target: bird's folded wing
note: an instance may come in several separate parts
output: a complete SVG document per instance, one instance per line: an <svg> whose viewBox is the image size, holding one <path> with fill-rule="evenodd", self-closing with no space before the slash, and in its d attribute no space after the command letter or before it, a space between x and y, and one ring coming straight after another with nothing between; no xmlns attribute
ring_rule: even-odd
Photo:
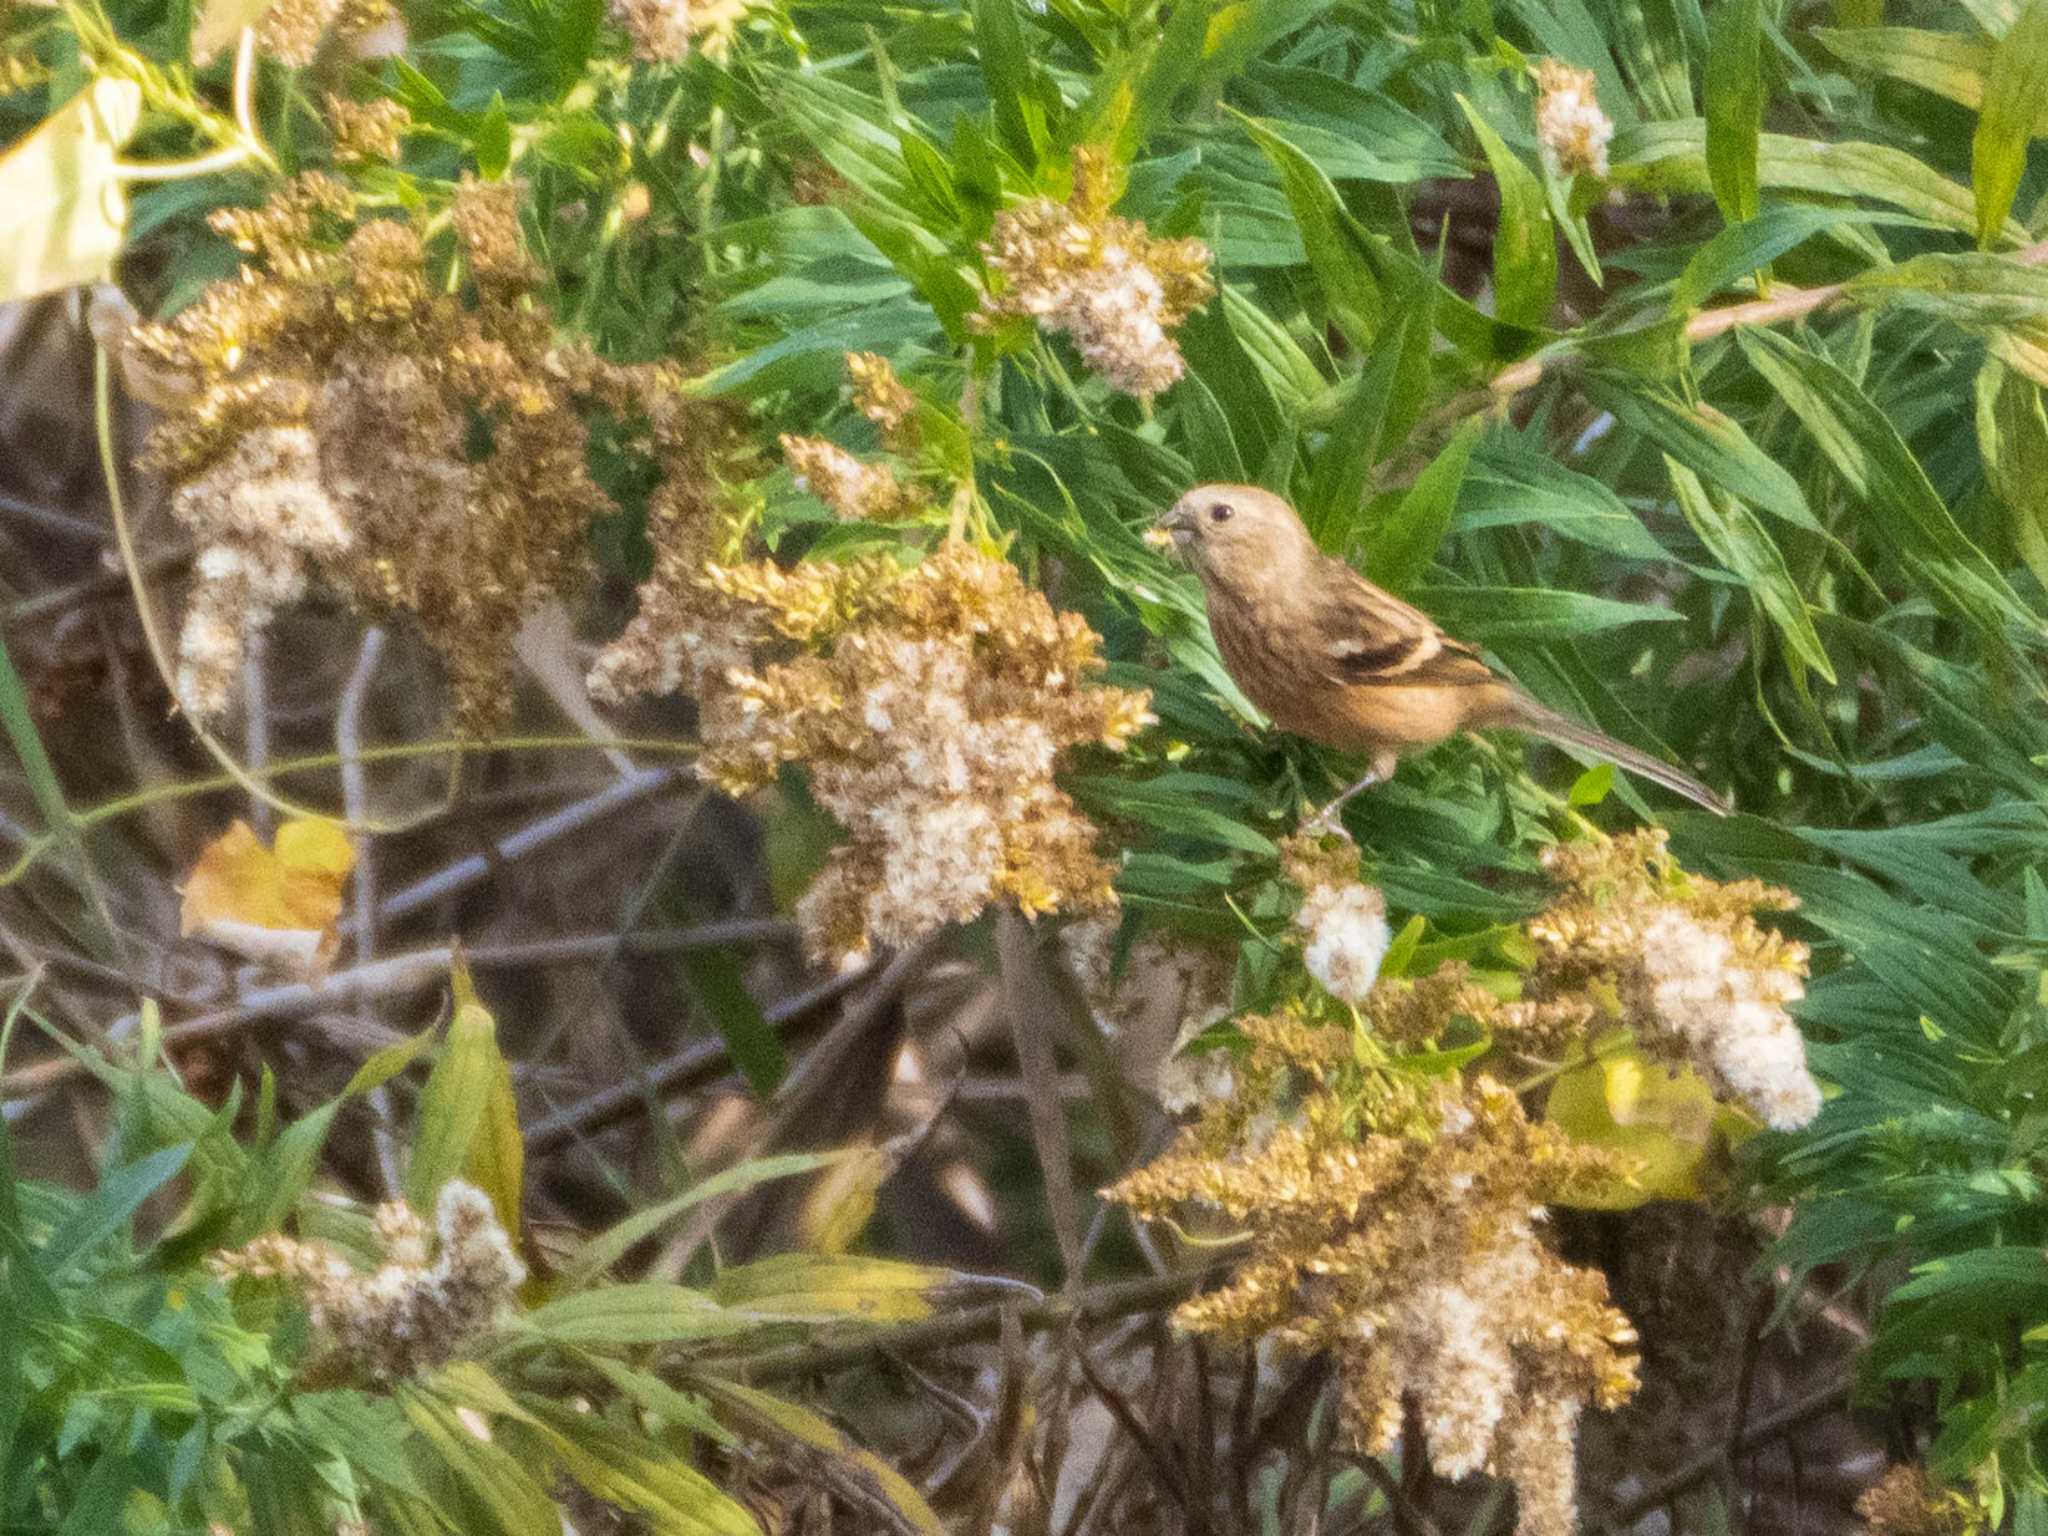
<svg viewBox="0 0 2048 1536"><path fill-rule="evenodd" d="M1495 674L1475 649L1449 637L1424 613L1354 576L1351 580L1329 583L1317 600L1316 632L1326 640L1326 675L1334 682L1352 686L1477 686L1494 680Z"/></svg>

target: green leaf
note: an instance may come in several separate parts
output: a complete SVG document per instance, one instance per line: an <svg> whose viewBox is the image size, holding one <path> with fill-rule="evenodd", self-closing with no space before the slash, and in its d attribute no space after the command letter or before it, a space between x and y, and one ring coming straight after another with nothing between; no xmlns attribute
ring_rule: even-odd
<svg viewBox="0 0 2048 1536"><path fill-rule="evenodd" d="M827 1421L811 1411L749 1386L718 1378L704 1378L698 1383L707 1394L737 1410L761 1429L777 1433L804 1446L840 1459L866 1482L921 1536L945 1536L945 1527L917 1489L879 1457L859 1447Z"/></svg>
<svg viewBox="0 0 2048 1536"><path fill-rule="evenodd" d="M1273 164L1300 232L1310 266L1334 323L1353 347L1363 352L1370 347L1384 321L1385 303L1372 267L1360 248L1359 234L1330 179L1297 147L1279 133L1279 125L1237 114L1256 144Z"/></svg>
<svg viewBox="0 0 2048 1536"><path fill-rule="evenodd" d="M1452 522L1473 449L1483 431L1483 419L1476 416L1464 422L1435 460L1427 467L1389 517L1375 532L1365 559L1371 579L1397 593L1404 592L1427 570Z"/></svg>
<svg viewBox="0 0 2048 1536"><path fill-rule="evenodd" d="M2048 592L2048 416L2039 386L1990 363L1978 374L1976 415L1980 452L1993 486L2008 512L2014 545L2043 590Z"/></svg>
<svg viewBox="0 0 2048 1536"><path fill-rule="evenodd" d="M746 985L743 967L735 951L721 948L685 949L677 959L693 995L712 1017L726 1043L733 1059L757 1094L765 1098L773 1094L787 1070L787 1058L777 1034Z"/></svg>
<svg viewBox="0 0 2048 1536"><path fill-rule="evenodd" d="M1408 307L1394 336L1375 349L1353 382L1351 395L1314 458L1300 513L1321 548L1335 552L1346 549L1358 531L1372 469L1412 429L1428 398L1434 335L1435 289L1433 284Z"/></svg>
<svg viewBox="0 0 2048 1536"><path fill-rule="evenodd" d="M1823 142L1764 132L1759 138L1758 173L1763 188L1813 194L1830 198L1868 198L1957 231L1974 234L1977 227L1976 202L1971 192L1913 155L1890 146L1852 140ZM1668 194L1712 194L1712 182L1706 166L1704 123L1695 120L1641 125L1616 143L1611 178L1620 184ZM2013 245L2026 244L2027 232L2016 220L2006 219L2001 237Z"/></svg>
<svg viewBox="0 0 2048 1536"><path fill-rule="evenodd" d="M524 1315L520 1323L553 1341L587 1347L621 1346L723 1337L758 1326L758 1320L742 1311L730 1310L704 1293L669 1283L650 1282L599 1286L552 1300Z"/></svg>
<svg viewBox="0 0 2048 1536"><path fill-rule="evenodd" d="M1690 405L1666 392L1589 373L1584 382L1590 397L1625 425L1642 434L1711 484L1720 486L1748 504L1810 532L1823 532L1794 477L1756 446L1739 424L1709 407Z"/></svg>
<svg viewBox="0 0 2048 1536"><path fill-rule="evenodd" d="M2015 23L1994 48L1985 85L1984 99L1972 145L1972 177L1976 198L1978 244L1987 250L2001 233L2026 168L2027 150L2048 93L2048 0L2028 0Z"/></svg>
<svg viewBox="0 0 2048 1536"><path fill-rule="evenodd" d="M1520 439L1503 432L1480 444L1464 476L1454 529L1459 532L1493 527L1537 524L1549 532L1633 560L1668 561L1671 556L1618 494L1605 483L1559 464L1550 454L1533 450Z"/></svg>
<svg viewBox="0 0 2048 1536"><path fill-rule="evenodd" d="M1804 598L1782 554L1759 519L1739 501L1724 492L1713 492L1689 469L1667 455L1664 460L1681 510L1710 553L1722 566L1737 576L1755 604L1777 629L1795 663L1818 672L1830 685L1837 681L1831 661L1815 630Z"/></svg>
<svg viewBox="0 0 2048 1536"><path fill-rule="evenodd" d="M1032 72L1016 0L970 0L975 44L994 114L998 138L1027 172L1037 166L1040 148L1026 116L1027 87Z"/></svg>
<svg viewBox="0 0 2048 1536"><path fill-rule="evenodd" d="M1875 223L1931 227L1904 215L1826 205L1774 203L1746 222L1729 224L1693 253L1673 288L1670 307L1674 313L1689 313L1737 279L1762 268L1819 233L1848 225Z"/></svg>
<svg viewBox="0 0 2048 1536"><path fill-rule="evenodd" d="M1855 67L1902 80L1976 111L1981 107L1995 45L1990 37L1906 27L1873 26L1853 29L1815 28L1812 35L1835 55ZM2048 103L2041 103L2041 110L2048 113Z"/></svg>
<svg viewBox="0 0 2048 1536"><path fill-rule="evenodd" d="M55 1277L73 1260L121 1230L141 1205L182 1170L193 1150L189 1143L164 1148L102 1177L97 1189L82 1199L42 1246L36 1258L45 1274Z"/></svg>
<svg viewBox="0 0 2048 1536"><path fill-rule="evenodd" d="M1108 815L1141 821L1173 837L1211 843L1264 858L1275 858L1277 850L1271 840L1242 821L1197 801L1192 794L1171 784L1174 775L1161 776L1160 780L1135 780L1099 774L1074 780L1074 792L1091 808L1101 807Z"/></svg>
<svg viewBox="0 0 2048 1536"><path fill-rule="evenodd" d="M1725 220L1732 225L1757 218L1760 208L1758 157L1764 101L1761 73L1762 0L1724 0L1712 10L1705 73L1705 155L1714 195Z"/></svg>
<svg viewBox="0 0 2048 1536"><path fill-rule="evenodd" d="M524 1393L517 1401L519 1421L536 1433L577 1482L606 1503L641 1515L654 1536L760 1536L760 1527L744 1507L665 1447L640 1436L626 1433L592 1414L579 1412L533 1393Z"/></svg>
<svg viewBox="0 0 2048 1536"><path fill-rule="evenodd" d="M142 108L142 91L133 81L102 75L0 156L0 302L10 302L107 277L124 241L128 202L117 166L118 152L137 128Z"/></svg>
<svg viewBox="0 0 2048 1536"><path fill-rule="evenodd" d="M1479 141L1499 189L1500 208L1493 255L1496 314L1506 323L1540 327L1550 312L1557 285L1556 234L1541 180L1509 147L1463 95L1457 98Z"/></svg>
<svg viewBox="0 0 2048 1536"><path fill-rule="evenodd" d="M1418 586L1410 596L1450 633L1485 644L1508 643L1540 644L1583 636L1638 623L1679 621L1682 616L1671 609L1608 599L1580 593L1536 588Z"/></svg>
<svg viewBox="0 0 2048 1536"><path fill-rule="evenodd" d="M1197 483L1242 483L1247 479L1245 468L1223 408L1215 395L1197 374L1189 373L1179 383L1172 392L1187 447L1191 471Z"/></svg>
<svg viewBox="0 0 2048 1536"><path fill-rule="evenodd" d="M704 1436L722 1445L735 1445L738 1439L712 1413L702 1398L681 1392L647 1371L638 1370L602 1355L585 1355L590 1366L601 1374L643 1411L657 1416L673 1427Z"/></svg>
<svg viewBox="0 0 2048 1536"><path fill-rule="evenodd" d="M102 1452L68 1497L62 1521L54 1527L57 1536L101 1536L126 1529L122 1515L131 1494L141 1481L141 1470L131 1456L109 1450Z"/></svg>
<svg viewBox="0 0 2048 1536"><path fill-rule="evenodd" d="M2026 610L1995 568L1956 523L1920 465L1883 411L1842 371L1826 359L1775 333L1753 328L1737 335L1744 354L1781 400L1798 416L1854 497L1868 510L1872 527L1938 606L1978 629L1996 648L2005 649L2005 622L2026 617Z"/></svg>
<svg viewBox="0 0 2048 1536"><path fill-rule="evenodd" d="M252 1167L250 1185L257 1198L245 1206L231 1231L231 1243L243 1243L258 1235L278 1229L308 1190L316 1173L326 1137L342 1105L355 1096L383 1085L408 1067L432 1040L432 1030L381 1048L365 1060L336 1099L313 1110L283 1130L260 1154L260 1161Z"/></svg>
<svg viewBox="0 0 2048 1536"><path fill-rule="evenodd" d="M679 1195L628 1216L581 1246L563 1270L563 1280L569 1286L581 1286L610 1269L632 1247L662 1229L677 1217L710 1198L751 1188L764 1182L816 1171L840 1161L847 1155L843 1150L797 1153L747 1160L706 1179L699 1180Z"/></svg>
<svg viewBox="0 0 2048 1536"><path fill-rule="evenodd" d="M1613 789L1617 772L1612 763L1603 761L1584 771L1575 779L1568 793L1568 803L1575 808L1585 808L1602 803Z"/></svg>
<svg viewBox="0 0 2048 1536"><path fill-rule="evenodd" d="M790 1253L723 1270L712 1286L712 1295L722 1304L785 1317L863 1317L873 1321L915 1321L931 1315L928 1293L954 1279L950 1271L884 1259Z"/></svg>
<svg viewBox="0 0 2048 1536"><path fill-rule="evenodd" d="M521 1460L493 1441L481 1440L457 1415L456 1410L425 1386L404 1382L395 1393L407 1419L459 1485L470 1506L488 1531L506 1536L561 1536L561 1510Z"/></svg>
<svg viewBox="0 0 2048 1536"><path fill-rule="evenodd" d="M499 1073L504 1065L496 1044L494 1020L472 996L470 1001L458 1003L442 1052L422 1090L412 1150L405 1177L404 1196L417 1212L432 1212L442 1184L464 1172L492 1101Z"/></svg>

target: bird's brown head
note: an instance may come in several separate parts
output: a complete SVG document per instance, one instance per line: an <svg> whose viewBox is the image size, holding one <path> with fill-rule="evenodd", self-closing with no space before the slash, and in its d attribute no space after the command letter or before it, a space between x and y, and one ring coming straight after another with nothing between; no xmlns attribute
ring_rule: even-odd
<svg viewBox="0 0 2048 1536"><path fill-rule="evenodd" d="M1188 491L1157 523L1206 584L1237 582L1255 573L1268 577L1295 566L1305 556L1312 556L1316 550L1296 512L1286 500L1256 486L1211 483Z"/></svg>

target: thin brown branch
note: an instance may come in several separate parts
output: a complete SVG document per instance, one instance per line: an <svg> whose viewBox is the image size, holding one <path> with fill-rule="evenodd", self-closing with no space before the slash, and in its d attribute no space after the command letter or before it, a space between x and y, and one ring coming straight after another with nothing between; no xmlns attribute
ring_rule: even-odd
<svg viewBox="0 0 2048 1536"><path fill-rule="evenodd" d="M1199 1269L1099 1285L1069 1296L1046 1297L1018 1308L1014 1298L946 1311L927 1320L872 1331L859 1337L786 1346L721 1364L755 1383L823 1375L864 1365L883 1355L916 1356L963 1345L993 1341L1000 1336L1005 1309L1014 1311L1024 1332L1044 1332L1074 1322L1087 1327L1176 1305L1225 1271L1225 1263Z"/></svg>
<svg viewBox="0 0 2048 1536"><path fill-rule="evenodd" d="M1844 1376L1775 1410L1734 1440L1716 1444L1679 1468L1662 1481L1609 1513L1603 1525L1608 1532L1623 1531L1694 1486L1716 1475L1734 1457L1763 1447L1827 1413L1846 1407L1851 1382Z"/></svg>
<svg viewBox="0 0 2048 1536"><path fill-rule="evenodd" d="M998 915L998 953L1004 988L1004 1009L1008 1016L1035 1149L1040 1163L1047 1203L1069 1290L1080 1284L1082 1228L1073 1180L1071 1148L1052 1037L1056 1004L1038 955L1035 934L1021 913L1007 905Z"/></svg>
<svg viewBox="0 0 2048 1536"><path fill-rule="evenodd" d="M258 1024L302 1018L366 998L404 996L445 982L454 955L451 946L438 946L397 955L332 974L319 983L294 983L259 989L236 1004L172 1025L163 1031L163 1046L174 1050L231 1035ZM639 953L666 953L747 943L782 942L790 936L789 924L779 920L736 920L626 936L626 948ZM607 954L619 943L618 935L602 934L466 949L463 957L473 970L581 963ZM0 1098L11 1100L37 1094L88 1073L86 1062L68 1055L10 1073L0 1081ZM124 1033L118 1024L110 1034L117 1039Z"/></svg>

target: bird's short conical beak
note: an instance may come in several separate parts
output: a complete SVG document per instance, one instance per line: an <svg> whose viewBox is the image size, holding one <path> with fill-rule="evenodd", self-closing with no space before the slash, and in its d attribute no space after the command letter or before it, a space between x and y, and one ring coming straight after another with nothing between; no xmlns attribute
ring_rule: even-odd
<svg viewBox="0 0 2048 1536"><path fill-rule="evenodd" d="M1176 546L1184 546L1193 530L1193 522L1183 504L1177 503L1160 516L1153 526L1154 542L1163 543L1170 539Z"/></svg>

